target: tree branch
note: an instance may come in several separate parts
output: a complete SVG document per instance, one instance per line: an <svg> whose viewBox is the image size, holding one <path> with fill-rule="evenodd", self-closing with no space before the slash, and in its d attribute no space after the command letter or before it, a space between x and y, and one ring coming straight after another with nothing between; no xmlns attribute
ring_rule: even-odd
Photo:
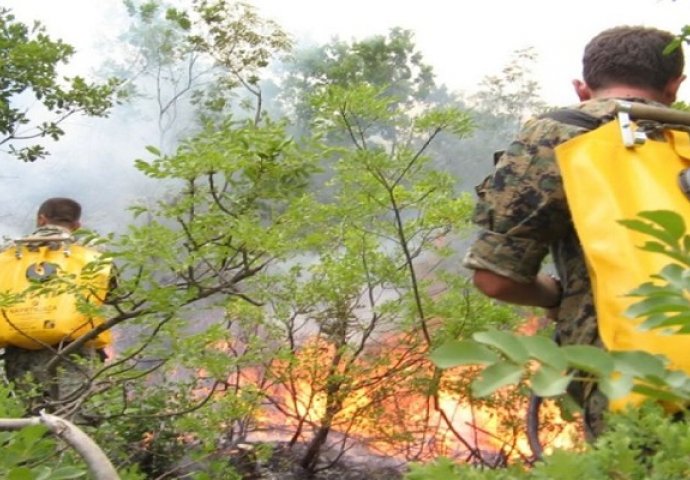
<svg viewBox="0 0 690 480"><path fill-rule="evenodd" d="M6 419L0 418L0 430L6 431L11 430L19 430L32 425L43 425L52 433L61 439L76 451L84 460L92 477L101 480L121 480L113 465L100 447L90 437L74 424L62 418L46 413L42 411L39 417L32 417L24 419Z"/></svg>

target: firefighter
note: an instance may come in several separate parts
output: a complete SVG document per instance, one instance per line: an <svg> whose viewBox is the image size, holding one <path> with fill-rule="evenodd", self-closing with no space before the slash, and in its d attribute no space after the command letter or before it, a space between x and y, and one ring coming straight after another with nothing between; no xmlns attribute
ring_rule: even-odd
<svg viewBox="0 0 690 480"><path fill-rule="evenodd" d="M61 351L82 333L91 329L94 322L89 319L88 328L81 328L82 316L75 307L75 298L69 297L70 305L66 305L59 295L30 296L24 303L2 310L1 324L4 335L4 365L6 377L14 386L16 392L28 401L28 414L34 414L43 409L75 419L73 405L78 405L80 396L88 389L92 373L88 367L89 363L104 359L103 346L109 342L109 335L80 347L64 356ZM81 226L81 205L71 198L51 198L40 204L36 219L36 230L22 238L0 255L0 289L6 292L20 293L31 283L39 283L62 272L78 275L85 264L101 255L93 249L81 246L74 234ZM106 268L96 276L98 283L107 285L110 279L101 280L110 271ZM70 334L57 333L63 323Z"/></svg>
<svg viewBox="0 0 690 480"><path fill-rule="evenodd" d="M479 290L490 297L513 304L540 307L555 321L558 338L563 345L580 344L603 346L599 336L591 285L582 250L571 218L554 152L555 147L589 130L584 127L542 116L526 122L514 140L498 160L495 171L476 189L479 197L474 218L480 232L464 257L464 265L473 271L473 282ZM602 31L586 45L582 61L583 79L572 82L580 103L569 107L599 119L603 123L614 118L617 100L624 100L664 107L675 101L678 90L684 79L684 57L680 47L668 54L663 52L674 38L673 34L658 29L639 26L621 26ZM604 429L603 414L607 409L607 400L592 383L571 385L570 393L584 408L585 435L591 440ZM550 252L557 275L548 275L541 266Z"/></svg>

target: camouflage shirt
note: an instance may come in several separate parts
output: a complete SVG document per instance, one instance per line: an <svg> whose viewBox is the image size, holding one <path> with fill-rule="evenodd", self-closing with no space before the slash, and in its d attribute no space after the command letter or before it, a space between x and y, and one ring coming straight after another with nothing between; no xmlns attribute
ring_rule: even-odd
<svg viewBox="0 0 690 480"><path fill-rule="evenodd" d="M477 187L478 201L473 220L480 229L478 237L465 256L464 265L471 269L485 269L523 283L531 282L536 277L546 256L550 252L563 286L563 297L558 316L557 331L562 344L599 344L593 297L582 250L574 229L555 156L554 147L589 130L585 127L567 124L545 116L528 121L500 159L493 174ZM580 110L603 120L614 118L616 105L612 98L587 101L570 108ZM635 102L652 103L640 99Z"/></svg>

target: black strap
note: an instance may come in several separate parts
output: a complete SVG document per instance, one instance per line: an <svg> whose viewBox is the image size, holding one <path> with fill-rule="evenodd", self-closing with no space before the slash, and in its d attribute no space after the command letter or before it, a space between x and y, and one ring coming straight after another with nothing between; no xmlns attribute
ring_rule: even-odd
<svg viewBox="0 0 690 480"><path fill-rule="evenodd" d="M585 112L584 111L570 108L564 108L562 109L552 110L541 115L539 118L549 118L562 123L580 127L589 130L594 130L611 119L608 117L597 117Z"/></svg>
<svg viewBox="0 0 690 480"><path fill-rule="evenodd" d="M546 118L554 120L558 122L583 128L589 131L593 130L610 121L613 117L609 116L597 117L581 110L570 108L561 108L541 114L538 118ZM493 153L494 166L506 150L500 150Z"/></svg>

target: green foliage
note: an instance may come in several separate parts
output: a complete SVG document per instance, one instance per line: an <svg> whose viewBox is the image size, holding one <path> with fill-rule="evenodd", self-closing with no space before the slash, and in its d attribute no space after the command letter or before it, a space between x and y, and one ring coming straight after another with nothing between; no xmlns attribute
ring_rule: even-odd
<svg viewBox="0 0 690 480"><path fill-rule="evenodd" d="M686 235L686 226L683 218L677 212L662 210L641 212L637 215L642 219L619 220L621 224L632 230L640 232L654 239L645 243L641 248L647 251L663 254L686 266L690 266L690 236Z"/></svg>
<svg viewBox="0 0 690 480"><path fill-rule="evenodd" d="M690 104L684 101L676 101L670 106L673 108L677 110L685 111L686 112L690 112Z"/></svg>
<svg viewBox="0 0 690 480"><path fill-rule="evenodd" d="M0 458L0 478L21 480L28 479L62 480L82 478L86 478L86 469L82 463L69 454L58 455L57 450L62 447L56 438L44 427L40 425L26 427L17 431L0 431L0 444L2 451ZM23 416L24 410L22 405L14 396L4 382L0 382L0 419L17 418Z"/></svg>
<svg viewBox="0 0 690 480"><path fill-rule="evenodd" d="M193 27L197 27L195 34L188 39L189 43L199 48L199 51L212 55L214 59L231 73L247 75L247 83L256 85L254 78L257 69L267 66L275 52L287 50L291 45L289 38L274 22L260 18L256 13L255 8L248 3L219 0L194 0L193 10L201 20L197 23L187 23L189 29L193 31ZM175 13L173 8L167 14ZM174 16L180 18L180 11Z"/></svg>
<svg viewBox="0 0 690 480"><path fill-rule="evenodd" d="M574 377L573 371L583 371L592 376L577 379L588 382L597 382L601 390L610 398L619 398L631 392L643 393L653 398L682 404L690 398L690 377L683 372L674 370L666 370L662 357L639 351L631 352L606 352L599 348L586 345L572 345L561 347L547 337L528 337L501 331L491 330L474 334L471 340L449 342L432 351L431 358L440 368L451 368L456 366L481 365L485 367L478 378L473 382L473 393L480 397L490 395L503 387L526 381L534 393L543 397L552 397L565 394L567 385Z"/></svg>
<svg viewBox="0 0 690 480"><path fill-rule="evenodd" d="M682 404L690 398L690 377L683 372L667 370L665 358L643 352L606 352L593 346L572 345L559 348L553 341L542 337L524 337L500 331L474 333L473 341L452 341L437 348L430 357L439 367L446 368L461 365L485 365L481 375L473 384L473 392L479 396L489 395L504 386L527 381L535 393L544 397L563 395L574 371L581 371L591 375L589 381L596 381L603 392L610 398L619 398L631 392L643 393L651 398ZM647 251L662 254L677 262L666 266L648 282L631 292L631 296L643 298L627 310L628 316L645 318L640 328L674 328L673 333L690 333L690 305L687 300L690 283L690 236L686 234L686 226L682 216L670 211L648 211L639 213L639 219L620 220L620 224L651 237L641 248ZM536 360L538 369L533 368Z"/></svg>
<svg viewBox="0 0 690 480"><path fill-rule="evenodd" d="M365 85L380 90L384 96L394 102L402 102L410 107L414 101L423 100L434 86L434 77L432 67L425 63L421 54L416 48L411 31L393 27L387 36L377 35L366 39L347 42L336 38L327 44L297 51L286 65L288 72L282 84L281 99L292 107L298 120L307 123L313 119L314 111L309 99L314 92L333 87L348 88L358 85Z"/></svg>
<svg viewBox="0 0 690 480"><path fill-rule="evenodd" d="M665 266L659 273L652 276L652 281L645 283L631 292L630 296L643 298L629 307L626 313L631 317L643 318L640 329L668 329L675 333L690 333L690 305L686 299L690 288L690 236L686 232L685 220L679 214L669 211L651 211L638 213L639 219L624 220L619 222L633 230L644 234L654 239L646 242L641 248L647 251L660 254L670 258L675 262Z"/></svg>
<svg viewBox="0 0 690 480"><path fill-rule="evenodd" d="M432 352L431 358L438 367L443 368L450 368L461 365L490 365L496 363L500 358L497 354L478 343L470 340L452 340L447 342Z"/></svg>
<svg viewBox="0 0 690 480"><path fill-rule="evenodd" d="M607 352L593 346L575 345L560 347L548 338L539 336L525 337L502 331L491 330L475 333L472 340L450 341L436 348L430 358L440 367L479 365L485 367L471 385L475 396L491 395L505 386L526 383L534 393L542 397L563 396L570 380L596 381L601 391L611 400L632 392L643 394L650 400L658 400L665 405L685 406L690 398L690 378L685 372L669 370L663 357L640 351ZM416 480L442 478L515 479L578 478L685 478L689 470L688 463L677 450L690 447L684 439L688 429L687 422L676 422L654 402L648 401L638 410L610 416L607 432L583 452L556 451L529 470L515 467L501 471L484 472L443 460L430 465L414 467L407 478ZM690 265L690 241L684 220L680 215L669 211L640 212L638 219L622 220L622 224L651 238L641 248L647 251L664 255L674 261L629 295L642 299L627 309L628 316L644 318L641 328L671 328L673 333L688 333L688 273ZM573 372L584 372L588 376L580 378Z"/></svg>
<svg viewBox="0 0 690 480"><path fill-rule="evenodd" d="M110 305L117 311L110 323L126 321L137 333L111 374L119 386L94 400L107 411L109 429L98 432L116 437L111 453L123 468L135 461L139 472L161 475L174 467L183 453L201 461L236 433L250 431L261 401L266 401L280 410L309 444L301 465L313 470L330 432L370 431L381 442L407 442L423 449L433 426L411 418L394 402L400 394L431 400L438 393L439 375L423 358L430 345L458 334L466 335L488 325L514 323L516 314L469 293L466 280L433 265L449 256L448 238L467 224L471 211L469 196L455 194L453 177L434 169L427 151L442 133L463 137L472 134L473 124L466 113L456 108L410 108L384 84L343 82L321 83L309 100L313 110L312 138L293 140L286 136L286 123L266 120L210 122L169 156L162 148L149 147L150 159L136 162L141 172L170 186L168 197L156 205L136 207L140 225L130 227L127 235L113 239L111 252L123 277ZM329 182L314 192L313 174L326 163L333 168ZM192 16L168 11L168 18L186 32ZM141 357L157 359L150 372L142 372ZM157 377L155 392L137 379ZM380 354L388 338L396 347ZM442 295L432 287L440 284L447 286ZM153 4L142 17L157 13ZM324 408L296 408L304 403ZM310 397L305 403L298 386ZM455 382L454 392L465 387Z"/></svg>
<svg viewBox="0 0 690 480"><path fill-rule="evenodd" d="M680 34L673 39L665 48L664 53L669 54L681 47L683 43L687 43L690 36L690 25L686 25L682 27Z"/></svg>
<svg viewBox="0 0 690 480"><path fill-rule="evenodd" d="M169 198L153 206L137 208L136 213L147 222L131 227L127 234L110 240L110 254L118 265L119 281L108 302L113 313L108 322L112 325L127 321L126 331L137 332L124 340L116 362L107 373L114 386L90 400L108 421L96 434L120 468L136 466L135 471L156 477L175 469L184 458L198 460L205 470L218 469L207 457L248 424L261 398L260 388L242 380L237 374L279 354L270 325L263 325L262 315L248 314L248 305L259 305L260 293L250 287L250 279L273 263L299 248L296 239L305 227L299 202L318 158L308 145L300 146L285 135L285 124L266 121L257 126L252 122L227 122L215 127L209 125L203 132L183 143L175 154L168 157L155 148L148 148L154 158L136 162L139 169L149 176L169 183Z"/></svg>
<svg viewBox="0 0 690 480"><path fill-rule="evenodd" d="M486 470L441 459L426 465L413 465L405 480L521 480L548 480L553 479L576 480L585 478L595 480L605 479L654 480L687 478L690 471L690 425L684 421L675 421L657 405L646 404L641 407L621 414L610 415L608 419L609 429L591 445L586 445L583 450L557 450L547 455L530 469L519 466L495 470Z"/></svg>
<svg viewBox="0 0 690 480"><path fill-rule="evenodd" d="M411 33L396 28L387 36L349 44L336 41L322 49L299 97L311 109L311 138L292 139L285 133L290 125L260 116L259 73L273 54L289 47L289 41L278 27L257 17L250 6L234 2L198 0L187 10L169 8L160 2L126 3L134 20L129 39L142 59L129 64L152 76L162 134L175 122L178 102L187 97L200 109L195 129L182 128L185 138L175 149L163 144L148 148L149 158L137 160L137 169L167 186L166 196L157 202L133 207L135 220L124 235L109 237L108 254L118 266L118 285L108 299L106 328L122 328L115 359L97 373L83 402L102 421L93 434L123 474L132 479L170 477L183 462L195 462L197 478L234 478L238 475L212 459L220 447L238 442L254 430L262 401L278 407L289 420L296 421L295 437L310 442L302 466L313 470L330 431L368 432L379 441L425 449L435 428L427 418L411 418L399 403L400 397L422 398L421 409L434 405L441 384L447 382L454 393L466 395L468 379L445 379L424 357L431 346L496 325L513 325L516 313L473 294L449 257L455 233L467 224L472 208L469 196L455 193L453 177L434 168L431 147L444 136L465 138L475 127L468 113L458 108L434 108L422 101L433 84L433 74L414 47ZM239 84L256 97L256 114L251 121L232 121L228 114ZM522 372L508 364L484 381L486 391ZM303 386L312 404L323 403L321 411L304 413L296 386ZM333 167L327 184L320 186L312 177L323 166ZM532 350L549 359L548 346L536 345ZM553 377L545 370L538 381L545 385ZM505 337L492 340L500 348ZM506 352L492 352L492 360Z"/></svg>
<svg viewBox="0 0 690 480"><path fill-rule="evenodd" d="M317 428L301 464L313 470L315 459L331 431L370 431L381 444L406 442L424 450L422 439L430 427L395 405L395 399L404 396L428 400L437 394L439 375L422 360L429 345L455 332L466 334L487 323L513 322L515 317L467 293L468 285L444 269L430 266L448 255L450 248L438 248L455 229L465 225L471 210L468 196L455 194L452 177L434 169L427 151L441 132L462 136L471 134L472 124L465 112L455 109L409 108L385 86L363 81L342 85L337 82L316 88L310 99L313 117L312 132L317 132L326 144L321 157L333 162L332 175L324 189L300 200L301 221L320 228L305 228L304 247L309 260L281 275L272 274L265 278L266 293L290 350L285 363L274 363L268 372L289 391L296 385L308 384L309 401L298 397L301 404L321 401L325 404L315 421L289 404L298 400L270 396L282 411L292 412L297 423L313 422ZM432 291L433 284L447 285L442 293ZM479 317L475 306L485 309L486 317ZM315 332L312 338L305 338L305 331ZM381 355L381 347L392 342Z"/></svg>
<svg viewBox="0 0 690 480"><path fill-rule="evenodd" d="M145 1L127 0L125 4L132 20L129 31L123 38L137 53L136 61L110 67L133 80L128 84L129 94L133 99L152 99L157 113L161 147L168 149L170 145L196 131L198 126L210 122L221 123L247 103L239 99L238 86L251 97L248 106L256 122L262 114L262 97L259 82L261 73L273 56L291 48L291 41L278 25L257 15L255 8L248 3L222 0L193 0L186 9L174 7L163 1Z"/></svg>
<svg viewBox="0 0 690 480"><path fill-rule="evenodd" d="M115 89L119 82L113 78L104 84L90 83L79 77L61 78L58 71L60 65L68 62L75 49L59 40L54 41L47 35L43 26L37 22L31 27L17 21L9 9L0 8L0 44L2 48L2 60L0 64L0 145L7 144L9 153L24 161L33 161L48 155L48 151L40 144L17 147L19 143L35 138L47 138L58 140L66 133L60 126L65 119L77 113L93 116L106 116L113 103ZM18 105L32 95L50 114L50 119L39 123L33 121L26 108Z"/></svg>
<svg viewBox="0 0 690 480"><path fill-rule="evenodd" d="M481 89L473 99L473 106L482 112L492 112L494 118L504 118L518 123L524 120L526 116L533 115L545 109L545 103L539 99L539 84L533 77L527 66L534 63L537 57L536 52L532 47L515 51L511 59L499 74L487 76L481 81Z"/></svg>

